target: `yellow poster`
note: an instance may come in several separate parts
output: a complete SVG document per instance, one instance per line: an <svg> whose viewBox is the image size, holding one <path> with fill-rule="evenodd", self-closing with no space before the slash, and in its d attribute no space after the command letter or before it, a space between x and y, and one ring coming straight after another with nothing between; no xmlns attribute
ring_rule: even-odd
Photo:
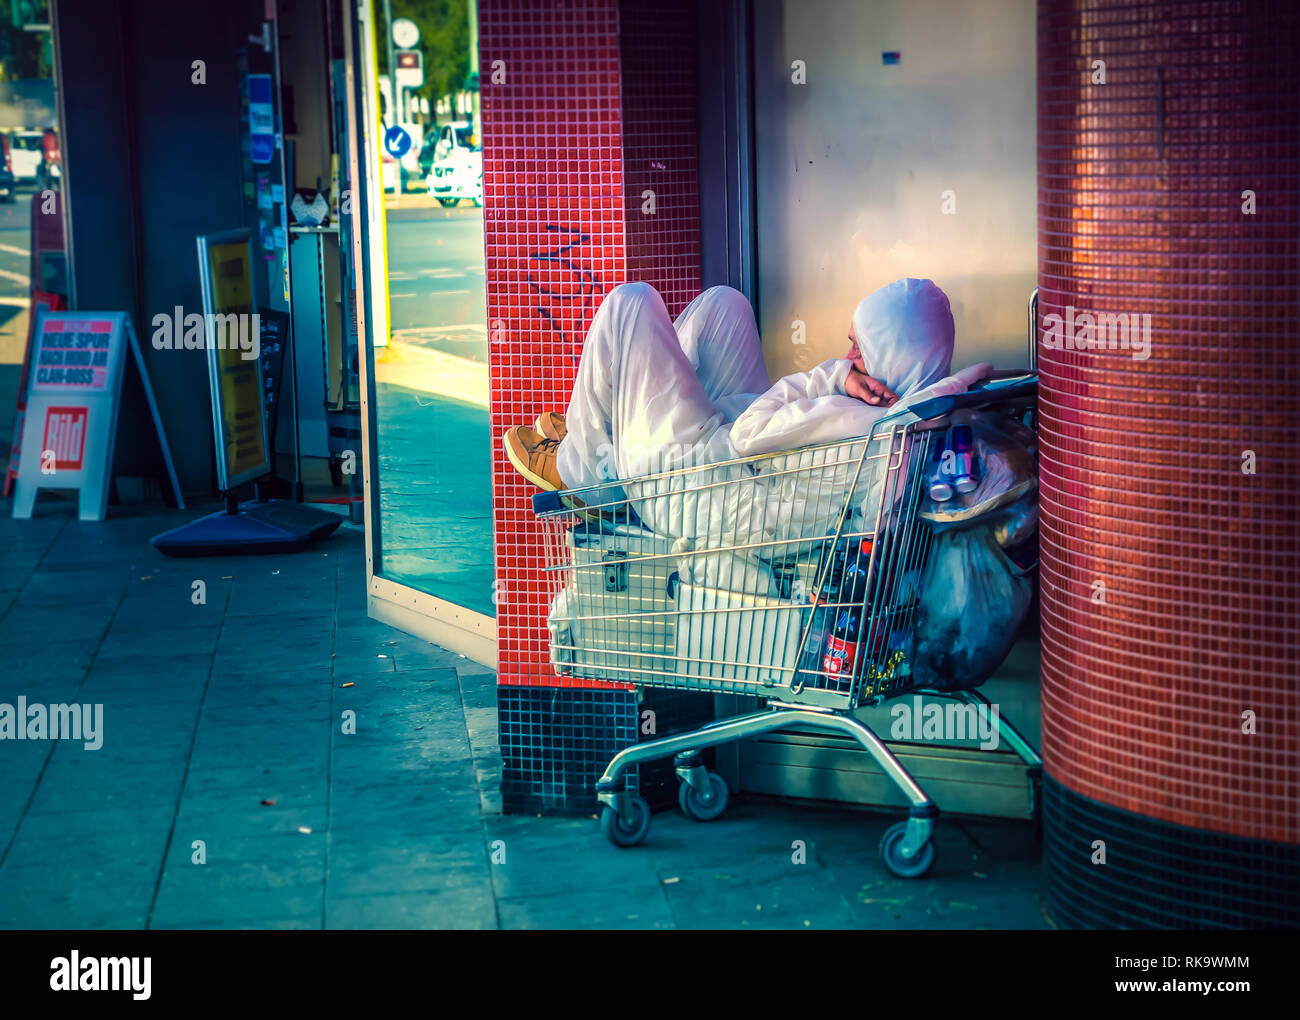
<svg viewBox="0 0 1300 1020"><path fill-rule="evenodd" d="M216 361L220 412L226 476L223 487L260 474L270 467L265 443L257 321L254 313L248 241L243 240L211 244L208 249L212 304L208 327L208 341Z"/></svg>

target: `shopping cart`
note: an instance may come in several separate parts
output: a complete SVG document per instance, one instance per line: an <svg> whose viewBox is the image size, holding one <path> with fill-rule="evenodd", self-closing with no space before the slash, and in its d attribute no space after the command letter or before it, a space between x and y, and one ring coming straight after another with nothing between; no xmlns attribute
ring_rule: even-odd
<svg viewBox="0 0 1300 1020"><path fill-rule="evenodd" d="M551 609L549 619L551 662L562 675L763 699L764 709L710 722L698 729L629 746L615 755L596 786L603 831L616 846L635 846L648 835L650 807L638 794L636 764L673 755L683 813L702 822L720 817L728 801L728 784L704 765L703 749L791 726L845 735L858 741L911 803L907 820L889 828L880 847L885 865L899 877L919 877L932 866L937 807L875 732L851 712L905 693L927 693L990 707L977 691L927 691L913 680L909 661L933 535L919 514L933 443L957 408L994 408L1026 419L1034 413L1038 380L1031 374L999 379L965 394L934 399L882 419L870 436L712 464L675 467L616 482L535 496L534 508L543 526ZM1029 742L998 712L999 736L1030 766L1030 814L1036 810L1040 760Z"/></svg>

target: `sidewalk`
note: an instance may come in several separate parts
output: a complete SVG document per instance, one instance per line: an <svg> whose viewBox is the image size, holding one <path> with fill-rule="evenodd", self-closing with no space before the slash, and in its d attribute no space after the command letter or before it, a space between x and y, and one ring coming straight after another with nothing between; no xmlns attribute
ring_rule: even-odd
<svg viewBox="0 0 1300 1020"><path fill-rule="evenodd" d="M70 503L41 502L35 521L13 521L3 500L0 516L0 702L103 704L103 746L94 752L73 741L0 740L0 928L387 927L969 928L1044 927L1038 849L1026 824L941 818L935 869L917 883L894 880L879 862L876 847L892 816L738 795L718 823L697 824L674 812L656 815L647 843L623 852L608 845L594 820L500 815L494 675L468 660L365 617L363 537L351 524L311 552L288 556L174 560L152 551L148 537L180 522L181 514L115 512L107 523L79 523ZM806 863L792 863L793 842L806 844ZM355 734L344 734L344 712L355 712ZM196 580L206 585L206 604L193 602Z"/></svg>

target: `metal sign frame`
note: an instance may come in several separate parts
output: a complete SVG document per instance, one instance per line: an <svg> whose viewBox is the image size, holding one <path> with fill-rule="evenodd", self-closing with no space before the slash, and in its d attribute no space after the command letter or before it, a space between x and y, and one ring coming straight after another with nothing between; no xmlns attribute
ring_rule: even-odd
<svg viewBox="0 0 1300 1020"><path fill-rule="evenodd" d="M250 304L246 314L253 315L257 310L253 273L253 252L251 232L248 228L199 235L197 239L204 317L204 332L209 374L210 391L218 481L218 488L227 494L239 485L264 477L272 472L272 453L270 449L264 402L265 397L261 358L250 359L257 376L258 414L263 454L261 465L231 476L226 456L227 442L222 411L221 368L214 330L214 315L225 314L215 309L212 285L212 265L210 253L212 247L242 242L246 247Z"/></svg>

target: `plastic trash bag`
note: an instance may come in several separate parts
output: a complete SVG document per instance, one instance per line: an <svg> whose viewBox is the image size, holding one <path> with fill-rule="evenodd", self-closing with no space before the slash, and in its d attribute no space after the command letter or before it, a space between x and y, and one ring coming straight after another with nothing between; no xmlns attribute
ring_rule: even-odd
<svg viewBox="0 0 1300 1020"><path fill-rule="evenodd" d="M921 602L912 661L913 682L918 686L939 690L973 689L985 681L1004 661L1031 606L1034 590L1033 569L1017 565L999 545L990 526L951 530L936 536Z"/></svg>
<svg viewBox="0 0 1300 1020"><path fill-rule="evenodd" d="M965 411L952 414L952 423L971 427L980 475L976 489L940 502L924 496L920 514L937 532L921 601L912 660L913 679L917 685L939 690L971 689L981 684L1000 667L1032 605L1038 516L1037 437L1019 419L992 412ZM1016 560L1006 551L1016 549Z"/></svg>

